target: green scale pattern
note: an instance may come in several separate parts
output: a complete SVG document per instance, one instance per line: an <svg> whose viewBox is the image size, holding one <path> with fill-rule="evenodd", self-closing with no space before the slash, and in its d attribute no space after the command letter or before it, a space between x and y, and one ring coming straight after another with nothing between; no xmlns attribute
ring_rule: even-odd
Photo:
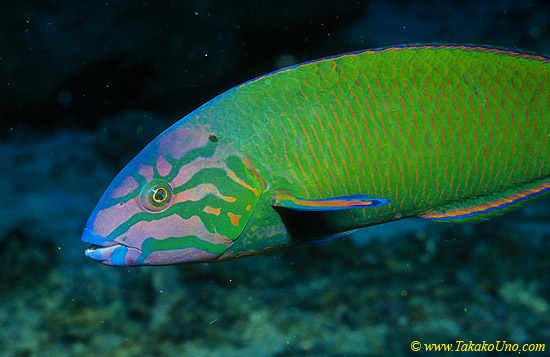
<svg viewBox="0 0 550 357"><path fill-rule="evenodd" d="M486 49L438 48L397 49L371 52L315 62L267 76L231 90L207 104L196 113L200 121L206 119L210 126L232 140L239 151L253 160L262 177L267 178L271 187L287 189L304 198L324 198L363 193L391 200L391 204L369 210L333 214L341 229L422 213L431 209L476 204L501 193L534 185L547 177L550 170L549 120L550 114L549 60L540 60Z"/></svg>

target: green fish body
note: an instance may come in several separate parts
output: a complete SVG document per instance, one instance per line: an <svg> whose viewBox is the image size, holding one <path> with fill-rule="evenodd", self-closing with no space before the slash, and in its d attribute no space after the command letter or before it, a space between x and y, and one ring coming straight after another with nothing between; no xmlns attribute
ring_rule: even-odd
<svg viewBox="0 0 550 357"><path fill-rule="evenodd" d="M234 88L211 100L176 123L153 141L120 172L103 195L86 224L82 240L94 244L85 254L103 264L119 266L160 265L186 262L221 261L265 252L300 243L330 239L368 226L409 217L440 221L483 220L519 207L550 192L550 58L516 51L477 46L439 45L407 45L352 53L311 61L262 76Z"/></svg>

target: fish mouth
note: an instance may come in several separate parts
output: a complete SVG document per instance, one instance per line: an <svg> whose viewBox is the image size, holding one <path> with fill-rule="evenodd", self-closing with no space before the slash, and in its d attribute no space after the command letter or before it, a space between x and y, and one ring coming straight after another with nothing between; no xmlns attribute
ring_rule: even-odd
<svg viewBox="0 0 550 357"><path fill-rule="evenodd" d="M92 244L89 248L85 250L85 255L89 258L97 262L107 265L112 265L111 258L116 249L123 246L117 243L107 246L103 246Z"/></svg>
<svg viewBox="0 0 550 357"><path fill-rule="evenodd" d="M85 250L85 255L89 258L101 264L112 266L120 266L125 267L134 265L135 261L135 258L141 254L141 250L135 247L123 244L116 241L108 240L104 237L95 233L87 227L84 228L81 240L92 244L89 248Z"/></svg>

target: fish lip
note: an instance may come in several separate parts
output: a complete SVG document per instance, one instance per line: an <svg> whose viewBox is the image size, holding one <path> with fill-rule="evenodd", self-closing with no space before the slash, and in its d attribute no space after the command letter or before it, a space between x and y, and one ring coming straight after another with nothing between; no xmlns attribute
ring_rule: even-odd
<svg viewBox="0 0 550 357"><path fill-rule="evenodd" d="M103 246L92 244L89 248L85 250L85 256L99 263L110 266L115 266L111 258L114 251L122 245L117 243L107 246Z"/></svg>
<svg viewBox="0 0 550 357"><path fill-rule="evenodd" d="M121 243L114 241L116 242L110 242L113 244L103 245L93 244L85 251L87 256L88 256L88 252L101 251L99 250L105 251L109 249L110 250L111 250L118 247L123 246L127 247L128 249L132 249L136 250L141 253L142 253L141 249L138 248L133 246Z"/></svg>
<svg viewBox="0 0 550 357"><path fill-rule="evenodd" d="M88 248L85 251L85 255L90 258L97 261L101 261L105 259L98 258L103 254L101 253L111 251L123 245L116 242L112 243L114 244L104 246L93 244Z"/></svg>
<svg viewBox="0 0 550 357"><path fill-rule="evenodd" d="M106 239L106 238L93 232L90 228L86 227L85 227L82 234L81 240L84 242L89 243L96 246L106 247L118 244L121 245L118 242Z"/></svg>
<svg viewBox="0 0 550 357"><path fill-rule="evenodd" d="M114 266L129 266L133 265L129 263L127 264L115 263L112 259L112 255L118 248L123 247L129 248L126 250L137 252L138 255L142 253L141 249L128 244L123 243L116 240L108 240L107 238L93 232L89 227L85 227L82 234L81 240L84 242L91 243L90 247L85 250L85 256L95 261L105 265Z"/></svg>
<svg viewBox="0 0 550 357"><path fill-rule="evenodd" d="M104 264L109 264L110 260L109 258L111 253L117 248L122 245L115 241L108 240L104 237L100 235L95 233L87 225L83 231L81 239L82 241L87 243L91 243L91 246L84 251L85 256L97 262Z"/></svg>
<svg viewBox="0 0 550 357"><path fill-rule="evenodd" d="M105 247L121 246L125 246L130 249L136 249L141 252L141 249L128 244L123 243L116 240L109 240L106 238L93 232L89 227L85 227L81 239L82 241L88 243L93 244L87 250L96 250L102 247L107 248Z"/></svg>

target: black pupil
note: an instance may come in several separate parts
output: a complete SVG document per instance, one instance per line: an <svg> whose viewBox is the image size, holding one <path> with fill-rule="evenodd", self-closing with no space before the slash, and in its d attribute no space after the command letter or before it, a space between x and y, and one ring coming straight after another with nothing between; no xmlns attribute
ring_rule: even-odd
<svg viewBox="0 0 550 357"><path fill-rule="evenodd" d="M164 188L160 188L156 190L155 191L153 195L154 200L158 202L163 201L166 197L167 194L165 189Z"/></svg>

